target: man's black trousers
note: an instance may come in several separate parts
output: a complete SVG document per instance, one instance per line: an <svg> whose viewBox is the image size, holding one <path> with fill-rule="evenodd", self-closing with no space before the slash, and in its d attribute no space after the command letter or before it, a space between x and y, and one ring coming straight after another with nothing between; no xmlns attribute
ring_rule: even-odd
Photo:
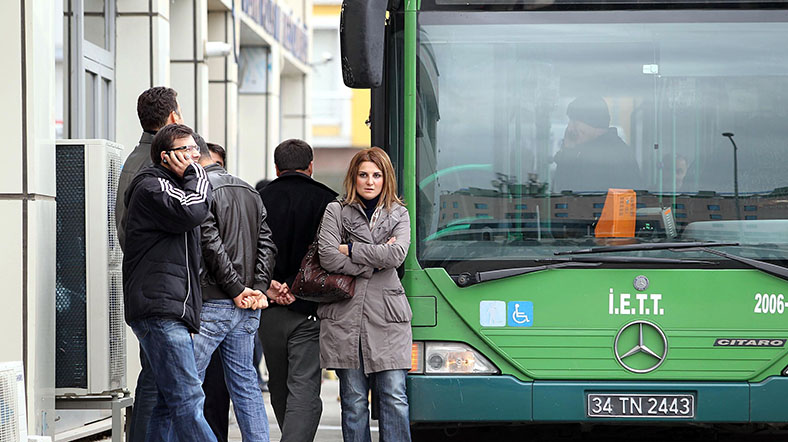
<svg viewBox="0 0 788 442"><path fill-rule="evenodd" d="M268 382L272 407L282 434L281 442L305 442L314 440L322 411L322 403L320 397L321 372L319 361L319 321L281 306L272 306L262 311L259 331L269 375Z"/></svg>

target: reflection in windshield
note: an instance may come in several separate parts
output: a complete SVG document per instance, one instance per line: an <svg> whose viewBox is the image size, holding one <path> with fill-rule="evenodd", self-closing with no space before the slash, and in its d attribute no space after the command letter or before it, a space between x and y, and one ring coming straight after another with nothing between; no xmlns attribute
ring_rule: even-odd
<svg viewBox="0 0 788 442"><path fill-rule="evenodd" d="M636 242L699 240L763 244L788 244L788 159L784 153L788 137L788 47L782 43L788 35L788 16L782 11L705 12L701 11L619 12L622 23L594 23L608 13L482 12L470 14L485 25L453 24L449 13L423 12L420 37L418 161L419 258L428 261L491 259L533 260L583 244L598 244L601 238L628 238Z"/></svg>

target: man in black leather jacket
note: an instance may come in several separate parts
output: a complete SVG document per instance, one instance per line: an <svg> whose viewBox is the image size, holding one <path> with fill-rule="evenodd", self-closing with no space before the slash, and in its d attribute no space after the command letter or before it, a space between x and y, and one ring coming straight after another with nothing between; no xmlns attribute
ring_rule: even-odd
<svg viewBox="0 0 788 442"><path fill-rule="evenodd" d="M202 327L199 334L194 337L195 358L199 375L202 380L215 350L220 350L226 383L244 441L268 441L268 423L261 391L258 386L256 373L252 364L255 332L259 327L260 309L268 306L266 295L271 281L276 251L266 220L265 208L255 189L240 179L228 173L211 159L207 144L199 137L196 142L201 146L201 159L213 188L214 198L208 215L201 225L201 241L204 269L201 275L203 291ZM275 289L270 292L275 298Z"/></svg>

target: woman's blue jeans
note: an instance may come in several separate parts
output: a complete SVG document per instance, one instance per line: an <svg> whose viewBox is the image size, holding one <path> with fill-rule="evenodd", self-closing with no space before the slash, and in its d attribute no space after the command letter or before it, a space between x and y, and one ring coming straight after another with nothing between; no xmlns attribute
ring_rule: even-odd
<svg viewBox="0 0 788 442"><path fill-rule="evenodd" d="M378 399L379 421L379 442L407 442L411 441L410 434L408 401L406 393L406 382L407 370L389 370L372 373L368 376L364 374L363 358L360 358L360 367L356 369L337 369L336 373L340 381L340 391L342 414L341 422L344 442L370 442L368 394L370 387L374 388Z"/></svg>

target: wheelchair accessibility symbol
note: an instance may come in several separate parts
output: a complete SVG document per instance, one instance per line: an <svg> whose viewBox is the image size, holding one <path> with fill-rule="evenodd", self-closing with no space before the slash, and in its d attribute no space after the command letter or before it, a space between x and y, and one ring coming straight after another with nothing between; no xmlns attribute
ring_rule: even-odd
<svg viewBox="0 0 788 442"><path fill-rule="evenodd" d="M513 327L531 327L533 324L533 303L530 301L510 301L507 309L508 317L507 325Z"/></svg>

